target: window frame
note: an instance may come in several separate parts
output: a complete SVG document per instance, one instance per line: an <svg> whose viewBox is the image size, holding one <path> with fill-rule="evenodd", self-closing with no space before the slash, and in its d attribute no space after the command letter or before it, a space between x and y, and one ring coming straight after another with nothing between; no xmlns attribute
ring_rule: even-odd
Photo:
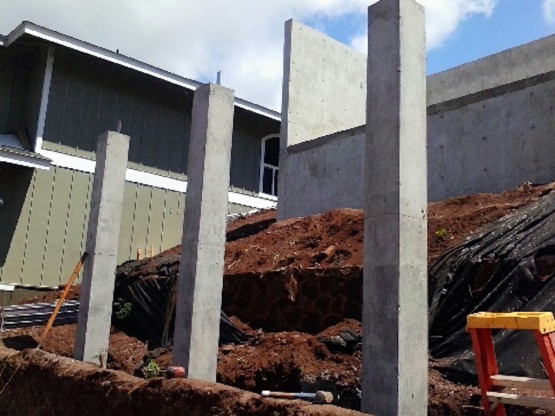
<svg viewBox="0 0 555 416"><path fill-rule="evenodd" d="M269 134L261 139L260 157L259 180L259 195L268 198L277 200L277 193L275 190L275 182L276 174L279 173L279 165L275 166L271 164L265 163L266 143L269 140L277 139L279 144L279 134ZM264 178L264 169L266 168L271 169L272 173L272 192L275 193L270 194L263 192Z"/></svg>

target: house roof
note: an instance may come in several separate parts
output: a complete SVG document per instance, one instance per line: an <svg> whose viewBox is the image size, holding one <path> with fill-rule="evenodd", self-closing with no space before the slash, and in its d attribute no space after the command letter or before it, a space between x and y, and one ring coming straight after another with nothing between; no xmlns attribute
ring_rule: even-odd
<svg viewBox="0 0 555 416"><path fill-rule="evenodd" d="M80 52L148 75L179 86L192 90L198 88L202 83L175 74L135 59L89 43L33 23L25 21L16 27L11 33L6 36L0 35L0 46L8 47L22 37L26 35L41 39L51 43L72 49ZM236 97L235 104L238 107L269 118L274 120L281 121L280 113L249 101Z"/></svg>
<svg viewBox="0 0 555 416"><path fill-rule="evenodd" d="M0 135L0 162L3 162L28 167L49 170L51 160L48 158L24 147L16 136L12 135Z"/></svg>

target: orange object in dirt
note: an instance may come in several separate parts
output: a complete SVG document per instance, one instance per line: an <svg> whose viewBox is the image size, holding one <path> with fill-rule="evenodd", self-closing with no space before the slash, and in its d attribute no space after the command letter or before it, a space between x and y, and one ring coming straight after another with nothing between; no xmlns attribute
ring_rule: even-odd
<svg viewBox="0 0 555 416"><path fill-rule="evenodd" d="M81 257L67 283L59 299L41 336L38 344L35 349L40 349L41 346L53 324L58 313L61 307L73 285L73 284L81 269L89 253L84 252Z"/></svg>
<svg viewBox="0 0 555 416"><path fill-rule="evenodd" d="M185 368L180 366L171 366L173 367L169 367L165 370L165 374L167 378L182 378L186 377L186 375Z"/></svg>

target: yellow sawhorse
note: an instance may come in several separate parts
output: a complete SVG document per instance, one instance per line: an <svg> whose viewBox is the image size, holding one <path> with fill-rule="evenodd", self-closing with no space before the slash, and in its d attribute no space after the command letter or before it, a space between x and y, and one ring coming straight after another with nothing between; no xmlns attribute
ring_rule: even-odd
<svg viewBox="0 0 555 416"><path fill-rule="evenodd" d="M555 410L555 399L544 398L506 393L501 391L504 387L521 388L536 390L550 390L555 393L555 320L551 312L521 312L503 313L481 312L468 315L466 329L471 335L482 398L482 404L485 416L506 416L504 404L539 408ZM542 359L548 379L538 379L526 377L519 377L499 374L491 332L492 329L528 330L533 332L541 354Z"/></svg>

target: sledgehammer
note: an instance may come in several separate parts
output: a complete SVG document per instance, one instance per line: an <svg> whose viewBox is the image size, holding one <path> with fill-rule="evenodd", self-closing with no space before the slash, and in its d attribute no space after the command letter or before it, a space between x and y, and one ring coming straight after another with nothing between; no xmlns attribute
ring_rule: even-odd
<svg viewBox="0 0 555 416"><path fill-rule="evenodd" d="M309 400L316 404L329 404L333 402L333 393L326 391L318 391L314 393L309 393L299 392L295 393L283 392L276 392L267 390L263 390L260 394L264 397L269 397L287 399L298 399Z"/></svg>

